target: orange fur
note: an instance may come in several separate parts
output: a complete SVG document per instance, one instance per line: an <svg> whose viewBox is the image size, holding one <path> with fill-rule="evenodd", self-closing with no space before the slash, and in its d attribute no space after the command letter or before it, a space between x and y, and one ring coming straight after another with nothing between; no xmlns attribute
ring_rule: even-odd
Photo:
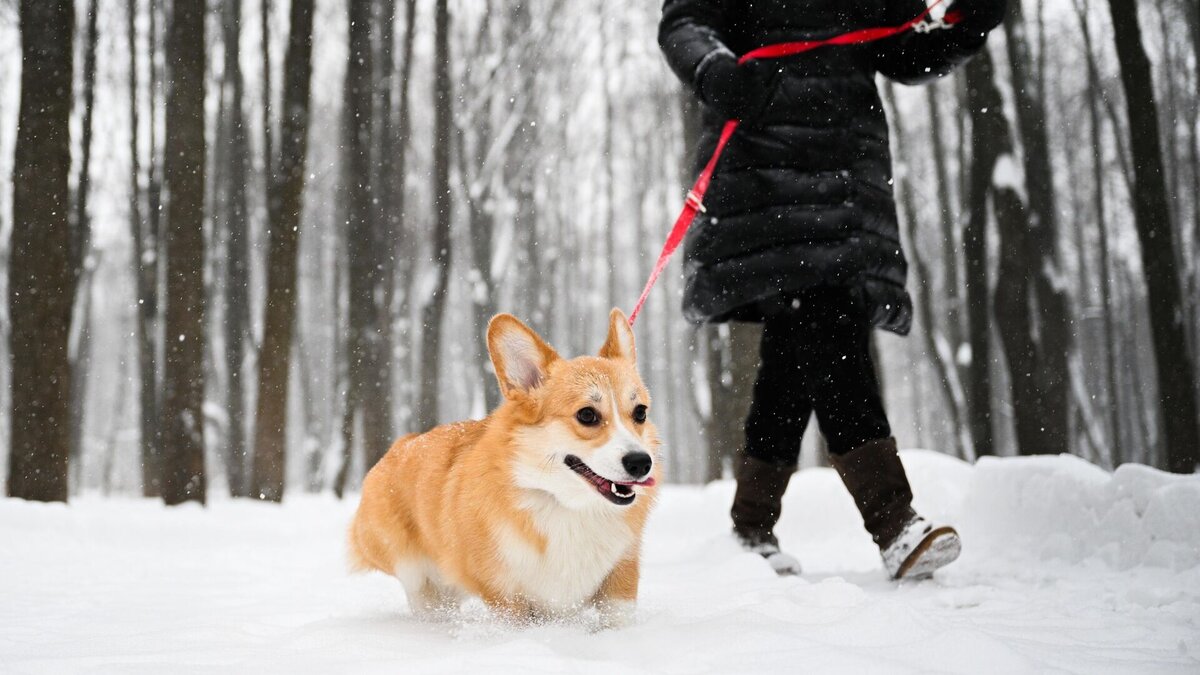
<svg viewBox="0 0 1200 675"><path fill-rule="evenodd" d="M563 463L567 453L612 472L619 454L636 448L652 455L654 480L661 479L658 436L652 422L635 422L633 407L651 403L637 370L633 336L623 313L612 311L608 336L598 356L563 360L533 332L510 315L498 315L489 325L488 344L505 402L483 420L455 423L398 439L365 479L361 502L348 534L354 567L394 574L403 581L412 607L417 613L453 604L465 593L480 597L496 611L513 616L557 615L591 603L615 623L636 599L641 534L656 492L654 486L633 485L634 501L626 507L613 502ZM602 421L589 427L576 418L579 409L590 406L600 414ZM628 479L595 471L612 482Z"/></svg>

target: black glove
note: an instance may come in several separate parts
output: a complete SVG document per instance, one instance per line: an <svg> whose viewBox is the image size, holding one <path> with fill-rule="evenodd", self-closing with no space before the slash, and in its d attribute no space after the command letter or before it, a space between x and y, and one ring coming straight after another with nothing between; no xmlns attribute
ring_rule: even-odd
<svg viewBox="0 0 1200 675"><path fill-rule="evenodd" d="M995 28L1003 22L1007 9L1007 0L956 0L947 10L947 14L956 13L960 16L959 25L968 29L985 33Z"/></svg>
<svg viewBox="0 0 1200 675"><path fill-rule="evenodd" d="M761 61L753 59L740 65L732 52L722 51L713 56L701 74L698 84L698 91L703 101L728 119L737 119L747 123L754 123L767 105L773 92L770 84L772 67Z"/></svg>

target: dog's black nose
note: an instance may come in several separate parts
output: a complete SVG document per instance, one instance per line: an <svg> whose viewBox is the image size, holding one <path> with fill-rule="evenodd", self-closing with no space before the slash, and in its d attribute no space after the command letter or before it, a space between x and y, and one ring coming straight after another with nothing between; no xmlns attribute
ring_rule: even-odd
<svg viewBox="0 0 1200 675"><path fill-rule="evenodd" d="M652 465L652 458L648 453L639 451L626 454L622 459L622 463L626 471L637 480L645 476L650 472Z"/></svg>

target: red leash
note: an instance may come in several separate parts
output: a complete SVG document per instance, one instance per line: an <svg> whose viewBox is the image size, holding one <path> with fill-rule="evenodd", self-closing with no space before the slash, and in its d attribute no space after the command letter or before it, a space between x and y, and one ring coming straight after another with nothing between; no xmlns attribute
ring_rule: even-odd
<svg viewBox="0 0 1200 675"><path fill-rule="evenodd" d="M912 20L898 26L869 28L853 31L822 40L788 42L766 46L750 51L739 58L739 65L751 59L770 59L786 57L813 50L823 46L857 44L876 41L911 30L922 32L949 27L961 19L957 12L950 11L939 20L923 23L933 9L946 0L935 0L926 10ZM665 268L671 256L682 242L686 233L698 212L704 211L703 200L718 161L725 147L739 124L738 120L732 119L725 122L716 146L715 150L689 191L684 205L671 230L650 276L629 317L629 321L632 326L657 280Z"/></svg>

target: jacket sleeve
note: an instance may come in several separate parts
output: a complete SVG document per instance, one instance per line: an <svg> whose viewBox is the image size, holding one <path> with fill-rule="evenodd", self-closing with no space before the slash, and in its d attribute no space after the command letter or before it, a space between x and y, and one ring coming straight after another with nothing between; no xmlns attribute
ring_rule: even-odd
<svg viewBox="0 0 1200 675"><path fill-rule="evenodd" d="M727 24L726 0L665 0L658 35L658 41L668 64L680 80L694 92L698 93L699 81L706 68L716 56L722 53L733 54L726 44L725 35Z"/></svg>
<svg viewBox="0 0 1200 675"><path fill-rule="evenodd" d="M923 33L911 30L880 42L876 55L876 69L885 76L905 84L917 84L941 77L968 60L985 45L988 32L1002 22L1007 7L1006 0L956 0L946 11L960 13L961 19L952 26ZM893 24L901 24L925 11L925 3L920 0L889 0L889 18Z"/></svg>

